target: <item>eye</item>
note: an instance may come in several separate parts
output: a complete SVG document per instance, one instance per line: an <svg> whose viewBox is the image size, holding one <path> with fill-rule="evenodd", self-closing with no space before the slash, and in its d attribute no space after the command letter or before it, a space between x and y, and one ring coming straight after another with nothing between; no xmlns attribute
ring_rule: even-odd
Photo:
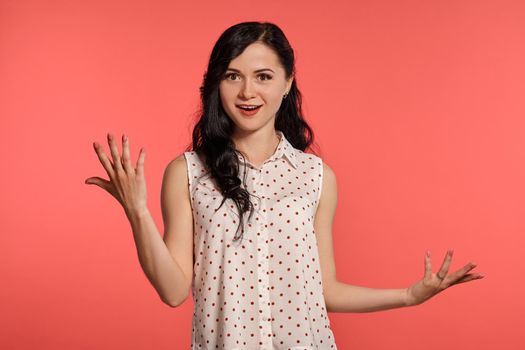
<svg viewBox="0 0 525 350"><path fill-rule="evenodd" d="M271 80L272 78L272 76L268 74L263 73L263 74L258 75L261 77L265 77L266 78L262 80Z"/></svg>
<svg viewBox="0 0 525 350"><path fill-rule="evenodd" d="M235 76L238 74L236 73L230 73L225 75L225 79L229 79L231 76Z"/></svg>

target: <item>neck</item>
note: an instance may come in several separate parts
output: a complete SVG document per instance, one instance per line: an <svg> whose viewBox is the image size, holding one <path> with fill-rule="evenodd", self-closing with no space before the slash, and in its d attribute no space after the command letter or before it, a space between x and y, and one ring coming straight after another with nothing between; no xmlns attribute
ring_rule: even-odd
<svg viewBox="0 0 525 350"><path fill-rule="evenodd" d="M238 134L232 137L236 147L247 159L252 165L260 164L270 157L275 152L280 140L280 136L276 130L273 129L268 132L261 130L254 132L241 135Z"/></svg>

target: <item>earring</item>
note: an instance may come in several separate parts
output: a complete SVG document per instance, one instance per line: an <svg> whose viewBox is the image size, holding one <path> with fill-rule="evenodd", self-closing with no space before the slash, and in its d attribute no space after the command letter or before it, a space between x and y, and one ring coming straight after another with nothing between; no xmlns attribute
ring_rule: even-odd
<svg viewBox="0 0 525 350"><path fill-rule="evenodd" d="M288 94L289 93L285 93L283 96L283 99L287 99L286 98Z"/></svg>

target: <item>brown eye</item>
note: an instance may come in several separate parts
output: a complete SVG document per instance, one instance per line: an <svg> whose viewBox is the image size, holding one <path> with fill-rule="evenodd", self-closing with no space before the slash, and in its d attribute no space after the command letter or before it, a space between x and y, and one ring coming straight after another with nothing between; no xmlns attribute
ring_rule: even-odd
<svg viewBox="0 0 525 350"><path fill-rule="evenodd" d="M261 80L268 80L272 79L272 76L271 76L267 74L261 74L260 77L264 77L266 78Z"/></svg>
<svg viewBox="0 0 525 350"><path fill-rule="evenodd" d="M228 79L232 76L234 76L238 74L236 73L230 73L225 75L225 79Z"/></svg>

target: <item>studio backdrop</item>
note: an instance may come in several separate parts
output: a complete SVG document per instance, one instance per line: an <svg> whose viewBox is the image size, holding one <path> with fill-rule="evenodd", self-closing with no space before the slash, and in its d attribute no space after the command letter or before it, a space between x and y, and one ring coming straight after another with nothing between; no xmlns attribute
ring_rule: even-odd
<svg viewBox="0 0 525 350"><path fill-rule="evenodd" d="M524 250L525 235L525 6L523 1L385 1L244 1L112 0L72 1L0 0L0 6L0 241L0 348L5 349L189 349L191 338L192 297L176 309L164 304L141 270L130 225L120 204L101 189L84 183L89 176L107 177L93 149L93 141L100 143L108 154L106 133L129 136L132 160L136 162L140 147L146 148L145 169L149 208L162 235L163 225L160 207L161 179L166 166L189 146L199 104L199 90L213 44L225 28L242 21L270 21L282 27L297 57L296 83L303 94L304 117L313 128L318 154L336 172L338 204L332 231L338 281L375 288L403 288L423 277L425 251L431 250L435 269L439 267L448 248L455 249L451 272L474 260L486 278L455 287L419 306L369 313L328 313L339 350L496 349L516 350L525 348L523 321L525 314Z"/></svg>

